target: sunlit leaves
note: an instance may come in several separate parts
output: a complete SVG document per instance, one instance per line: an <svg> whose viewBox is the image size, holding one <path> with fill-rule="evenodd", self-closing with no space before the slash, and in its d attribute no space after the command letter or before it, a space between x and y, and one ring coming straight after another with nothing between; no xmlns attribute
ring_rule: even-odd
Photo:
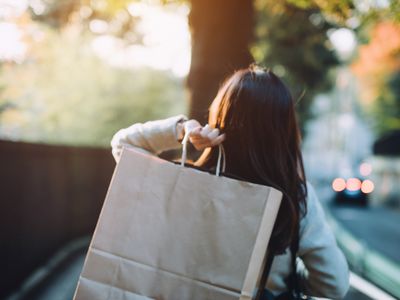
<svg viewBox="0 0 400 300"><path fill-rule="evenodd" d="M270 2L266 2L265 6L259 8L257 31L256 31L258 42L253 45L252 52L257 61L262 63L284 78L291 88L296 99L302 98L297 107L303 122L308 118L308 108L312 99L314 94L329 87L328 73L331 66L335 66L338 62L329 42L326 31L333 26L326 22L320 11L316 9L301 9L295 6L280 3L268 4Z"/></svg>
<svg viewBox="0 0 400 300"><path fill-rule="evenodd" d="M65 30L60 33L48 32L45 39L40 43L36 43L32 51L29 64L4 66L0 78L0 86L5 87L0 96L0 134L2 138L8 138L55 143L108 146L112 136L118 129L131 125L132 123L161 118L184 112L185 108L183 83L168 73L149 69L138 69L134 71L113 68L95 56L91 51L88 37L69 30Z"/></svg>
<svg viewBox="0 0 400 300"><path fill-rule="evenodd" d="M386 21L376 24L371 30L369 43L362 45L359 49L359 54L357 60L353 63L352 68L354 72L360 80L360 91L361 99L367 109L377 121L376 126L377 131L381 133L393 129L400 129L400 89L398 85L400 86L400 24L392 22Z"/></svg>
<svg viewBox="0 0 400 300"><path fill-rule="evenodd" d="M329 18L338 22L343 22L350 17L351 13L351 9L353 8L353 1L349 0L287 0L288 2L299 6L303 8L316 8L320 10Z"/></svg>
<svg viewBox="0 0 400 300"><path fill-rule="evenodd" d="M267 0L255 0L256 8L270 7L274 7L275 13L280 6L281 10L286 5L292 5L302 9L308 10L312 9L321 11L326 17L333 21L340 23L344 23L346 19L350 17L354 6L352 0L279 0L275 1Z"/></svg>

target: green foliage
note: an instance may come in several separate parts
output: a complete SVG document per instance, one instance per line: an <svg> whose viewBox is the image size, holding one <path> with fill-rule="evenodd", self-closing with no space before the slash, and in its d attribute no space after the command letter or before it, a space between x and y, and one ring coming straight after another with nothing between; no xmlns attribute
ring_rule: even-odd
<svg viewBox="0 0 400 300"><path fill-rule="evenodd" d="M389 9L388 10L388 14L398 23L400 23L400 1L396 0L391 0L390 3Z"/></svg>
<svg viewBox="0 0 400 300"><path fill-rule="evenodd" d="M272 6L270 5L290 6L305 10L317 10L325 15L324 16L332 21L339 23L344 23L354 12L354 0L279 0L275 1L267 0L255 0L257 7Z"/></svg>
<svg viewBox="0 0 400 300"><path fill-rule="evenodd" d="M362 28L366 43L359 46L358 57L352 64L352 68L359 81L360 87L359 91L360 99L364 105L365 111L369 117L373 120L373 126L377 135L382 135L389 131L396 129L400 129L400 33L400 24L392 21L384 21Z"/></svg>
<svg viewBox="0 0 400 300"><path fill-rule="evenodd" d="M379 135L381 135L392 130L400 130L400 71L393 74L388 78L386 83L379 96L374 103L372 110L372 114L375 120L375 128Z"/></svg>
<svg viewBox="0 0 400 300"><path fill-rule="evenodd" d="M328 75L329 68L338 64L338 60L330 46L326 32L332 26L326 22L320 12L314 9L301 9L296 6L275 4L271 6L266 6L259 14L257 29L258 42L253 48L253 54L257 61L270 68L283 78L292 90L294 97L297 99L301 98L298 104L298 111L302 122L306 121L309 117L309 113L308 108L315 93L326 90L330 87L330 81Z"/></svg>
<svg viewBox="0 0 400 300"><path fill-rule="evenodd" d="M148 69L142 69L133 71L115 68L108 65L93 54L87 37L64 33L57 33L50 31L44 41L36 46L33 56L30 61L21 65L11 65L4 69L0 77L0 86L6 87L0 97L0 102L12 103L12 107L3 111L0 115L0 132L3 136L9 136L24 140L54 143L95 145L108 146L112 136L118 129L131 125L132 123L161 118L185 112L183 84L180 80L165 72Z"/></svg>
<svg viewBox="0 0 400 300"><path fill-rule="evenodd" d="M300 99L298 106L300 118L303 123L310 117L308 108L315 94L330 88L330 68L336 66L338 62L329 42L326 34L329 29L333 27L332 22L346 27L348 18L355 18L363 25L387 18L400 21L400 2L396 0L389 0L389 7L384 8L378 7L378 3L366 3L372 7L367 11L360 10L359 2L351 0L253 0L258 18L256 29L256 41L251 50L256 61L274 70L277 74L282 76L291 88L296 99ZM141 42L142 37L135 32L137 18L128 13L128 5L135 1L139 2L142 0L42 0L45 7L44 11L37 12L32 5L32 16L53 28L60 30L72 23L79 23L88 29L91 20L98 19L105 20L110 25L108 31L104 33L119 37L127 44L136 44ZM90 64L87 72L95 72L94 80L101 83L101 89L111 89L119 84L112 85L112 78L120 78L125 86L127 74L132 77L136 75L126 71L110 68L100 61L81 57L81 65ZM185 0L156 0L160 5L176 2L185 2ZM166 85L183 88L178 84L167 84L168 80L175 81L162 73ZM123 115L127 108L126 103L119 108L115 104L115 111L119 111ZM127 99L125 88L122 88L117 97ZM113 75L106 79L100 74L106 70ZM144 89L145 82L140 86L134 86L136 90ZM142 74L149 74L154 71L146 70ZM182 91L174 91L183 98ZM76 84L67 87L72 90ZM90 94L96 94L92 91L86 91ZM142 110L147 111L143 105ZM64 89L64 84L59 87ZM145 91L153 90L153 87ZM144 77L153 75L142 75Z"/></svg>
<svg viewBox="0 0 400 300"><path fill-rule="evenodd" d="M34 2L30 3L32 16L36 19L58 28L63 27L71 21L73 15L82 14L84 18L90 18L111 19L123 10L126 10L127 5L133 2L128 0L83 0L79 1L75 0L43 0L40 6L44 6L40 10L36 9L37 3Z"/></svg>
<svg viewBox="0 0 400 300"><path fill-rule="evenodd" d="M348 26L347 21L351 18L357 18L362 23L378 22L384 20L390 20L399 23L400 21L400 1L396 0L380 1L366 1L344 0L285 0L287 4L291 4L303 9L317 9L323 13L327 19L343 26ZM270 0L255 0L260 1L268 2Z"/></svg>

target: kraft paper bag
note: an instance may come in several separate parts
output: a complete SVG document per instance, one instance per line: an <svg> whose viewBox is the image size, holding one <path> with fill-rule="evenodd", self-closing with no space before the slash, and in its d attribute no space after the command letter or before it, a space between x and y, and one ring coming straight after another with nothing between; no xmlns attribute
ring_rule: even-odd
<svg viewBox="0 0 400 300"><path fill-rule="evenodd" d="M123 300L161 299L166 300L219 300L252 299L264 264L269 240L281 200L281 193L270 187L250 183L175 164L152 155L129 149L124 149L114 173L84 265L75 294L75 300Z"/></svg>

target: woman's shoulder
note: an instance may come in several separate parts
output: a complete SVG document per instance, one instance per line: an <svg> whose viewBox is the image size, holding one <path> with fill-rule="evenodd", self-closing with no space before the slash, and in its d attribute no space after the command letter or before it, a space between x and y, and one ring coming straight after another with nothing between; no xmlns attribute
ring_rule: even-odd
<svg viewBox="0 0 400 300"><path fill-rule="evenodd" d="M304 229L312 224L326 224L326 217L322 206L318 196L313 185L308 181L306 183L307 188L306 207L306 212L300 222L300 231L304 233Z"/></svg>
<svg viewBox="0 0 400 300"><path fill-rule="evenodd" d="M315 189L308 181L307 183L308 194L307 197L307 213L300 222L300 226L299 255L304 263L307 271L303 283L307 292L311 295L318 295L329 298L336 299L340 299L344 297L349 287L348 268L346 260L343 254L337 246L334 234L328 223L323 207L320 202Z"/></svg>
<svg viewBox="0 0 400 300"><path fill-rule="evenodd" d="M306 204L307 212L306 216L307 216L309 211L311 211L311 213L319 213L320 211L320 207L322 210L321 204L314 187L308 180L306 183L307 191Z"/></svg>

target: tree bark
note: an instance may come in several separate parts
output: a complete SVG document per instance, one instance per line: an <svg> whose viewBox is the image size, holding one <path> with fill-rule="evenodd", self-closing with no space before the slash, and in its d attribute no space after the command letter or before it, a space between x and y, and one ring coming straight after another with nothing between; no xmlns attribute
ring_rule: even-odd
<svg viewBox="0 0 400 300"><path fill-rule="evenodd" d="M208 108L215 96L220 85L225 78L235 70L246 67L253 61L252 57L249 50L249 46L253 39L254 17L253 0L191 0L191 11L189 17L189 24L191 29L192 45L191 66L187 81L187 85L190 93L189 98L190 103L189 110L189 117L196 119L203 124L207 123Z"/></svg>

